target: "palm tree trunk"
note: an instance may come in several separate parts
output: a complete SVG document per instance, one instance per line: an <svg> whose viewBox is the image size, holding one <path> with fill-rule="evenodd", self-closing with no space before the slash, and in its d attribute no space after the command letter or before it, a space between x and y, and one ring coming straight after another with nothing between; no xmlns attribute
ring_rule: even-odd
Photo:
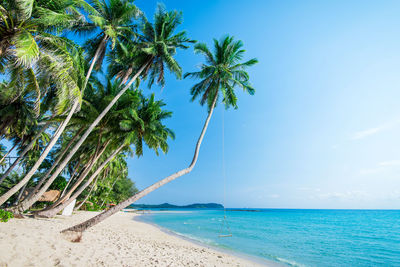
<svg viewBox="0 0 400 267"><path fill-rule="evenodd" d="M40 136L48 127L52 122L50 121L48 121L39 131L34 137L33 139L25 148L21 153L19 156L7 170L1 177L0 180L0 184L5 179L18 164L24 157L27 152L32 148L36 141Z"/></svg>
<svg viewBox="0 0 400 267"><path fill-rule="evenodd" d="M84 129L84 127L83 127L78 130L78 131L74 136L68 143L64 150L62 152L56 159L54 163L53 163L51 167L41 179L34 189L29 195L26 199L27 200L31 198L31 196L37 192L46 180L47 178L51 173L55 167L61 160L68 150L75 140L77 139Z"/></svg>
<svg viewBox="0 0 400 267"><path fill-rule="evenodd" d="M76 189L83 181L89 173L92 168L104 152L110 141L107 141L105 145L104 145L102 149L98 154L98 155L95 154L93 159L92 161L82 173L77 180L64 196L51 205L50 209L66 201L72 194Z"/></svg>
<svg viewBox="0 0 400 267"><path fill-rule="evenodd" d="M19 203L25 189L28 184L27 182L21 189L15 202L14 205L17 205Z"/></svg>
<svg viewBox="0 0 400 267"><path fill-rule="evenodd" d="M67 206L83 192L90 184L93 180L112 159L119 153L126 144L123 144L108 157L97 169L83 185L66 201L58 206L50 210L39 211L37 214L38 216L47 218L54 217L56 214Z"/></svg>
<svg viewBox="0 0 400 267"><path fill-rule="evenodd" d="M30 208L46 191L51 185L57 176L52 176L41 189L30 198L23 201L17 208L18 212L22 213L24 211ZM93 161L90 167L87 171L85 175L82 180L84 179L89 172L91 168L100 157L101 155L105 150L108 144L107 142L106 144L100 153L96 157ZM68 196L68 195L69 194L65 195ZM53 179L51 178L54 177Z"/></svg>
<svg viewBox="0 0 400 267"><path fill-rule="evenodd" d="M21 189L31 178L39 167L43 161L47 156L53 146L54 146L66 125L65 121L64 123L61 123L56 132L42 154L32 168L25 176L22 180L8 191L0 197L0 205L1 205L5 202L13 195Z"/></svg>
<svg viewBox="0 0 400 267"><path fill-rule="evenodd" d="M103 206L108 196L112 190L115 184L119 178L119 176L117 176L117 177L113 183L111 187L103 201L101 205L99 206L102 207Z"/></svg>
<svg viewBox="0 0 400 267"><path fill-rule="evenodd" d="M74 105L71 108L67 117L63 123L61 123L58 129L54 135L50 142L42 154L32 168L22 180L17 185L12 188L7 192L0 197L0 206L5 202L20 189L23 185L29 181L39 167L40 165L47 156L51 149L55 144L58 140L79 105L79 101L75 101ZM104 46L107 39L108 38L104 37L96 52L86 77L84 85L81 91L83 92L86 86L94 66L94 65L98 58L103 44ZM56 173L56 178L61 171L61 170ZM68 162L72 156L68 158ZM77 149L73 152L75 153ZM67 164L65 163L64 167Z"/></svg>
<svg viewBox="0 0 400 267"><path fill-rule="evenodd" d="M35 195L40 189L43 184L47 179L47 178L55 167L63 157L75 140L79 137L80 133L84 130L83 126L68 143L67 145L62 152L56 159L56 160L52 165L52 166L40 180L39 182L32 191L19 205L20 206L26 206L25 203L29 203L34 197Z"/></svg>
<svg viewBox="0 0 400 267"><path fill-rule="evenodd" d="M97 176L95 180L94 180L90 189L87 195L83 201L77 206L73 209L76 211L79 210L82 205L88 200L90 196L93 191L94 187L95 187L99 176Z"/></svg>
<svg viewBox="0 0 400 267"><path fill-rule="evenodd" d="M149 60L148 62L144 64L129 82L113 99L89 127L78 142L75 145L63 161L57 168L56 170L50 178L54 180L65 167L69 161L77 151L89 135L101 120L113 106L118 100L130 87L143 71L148 64L152 61Z"/></svg>
<svg viewBox="0 0 400 267"><path fill-rule="evenodd" d="M5 159L15 148L18 144L18 142L16 142L10 150L0 159L0 163L2 163ZM0 180L0 184L2 181L3 180Z"/></svg>
<svg viewBox="0 0 400 267"><path fill-rule="evenodd" d="M75 177L75 173L76 174L80 164L81 164L81 162L83 158L80 158L78 162L75 167L73 172L69 179L67 184L63 190L59 198L59 199L64 196L65 193L68 187L71 182Z"/></svg>
<svg viewBox="0 0 400 267"><path fill-rule="evenodd" d="M82 232L102 221L133 203L155 190L164 185L192 171L197 161L200 147L206 131L214 109L218 96L217 92L216 94L211 107L199 138L196 145L194 155L192 161L188 167L177 172L159 181L136 194L126 200L111 208L82 223L76 225L72 227L66 229L61 232Z"/></svg>

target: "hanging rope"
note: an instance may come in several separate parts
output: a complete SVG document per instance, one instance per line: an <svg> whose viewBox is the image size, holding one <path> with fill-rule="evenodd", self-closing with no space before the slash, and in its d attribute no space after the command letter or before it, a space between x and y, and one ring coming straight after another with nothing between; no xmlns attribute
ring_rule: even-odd
<svg viewBox="0 0 400 267"><path fill-rule="evenodd" d="M229 225L227 220L226 211L226 177L225 158L224 154L225 156L224 133L224 109L222 106L222 170L223 178L224 190L223 195L224 193L223 200L223 209L224 215L221 226L220 233L219 237L230 237L232 236ZM225 227L227 230L228 234L223 234L224 230Z"/></svg>

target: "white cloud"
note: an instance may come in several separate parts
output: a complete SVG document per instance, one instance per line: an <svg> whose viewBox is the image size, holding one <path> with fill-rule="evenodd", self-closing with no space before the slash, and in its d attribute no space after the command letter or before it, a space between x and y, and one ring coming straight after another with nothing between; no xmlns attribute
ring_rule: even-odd
<svg viewBox="0 0 400 267"><path fill-rule="evenodd" d="M329 199L346 200L363 199L367 199L369 196L369 194L364 191L354 190L355 191L340 192L336 192L322 193L317 195L318 198L321 199Z"/></svg>
<svg viewBox="0 0 400 267"><path fill-rule="evenodd" d="M377 165L381 166L399 166L400 164L400 160L390 160L392 161L387 161L381 162Z"/></svg>
<svg viewBox="0 0 400 267"><path fill-rule="evenodd" d="M353 136L352 138L353 140L362 139L368 136L373 135L385 129L384 127L376 127L378 128L373 128L362 131L356 132Z"/></svg>
<svg viewBox="0 0 400 267"><path fill-rule="evenodd" d="M392 160L388 161L379 162L376 167L375 167L367 169L361 169L360 172L361 175L367 175L379 173L387 170L392 168L393 167L400 166L400 160Z"/></svg>
<svg viewBox="0 0 400 267"><path fill-rule="evenodd" d="M381 167L376 167L378 168L362 169L360 170L360 174L362 175L366 175L375 174L381 172L385 170L385 168Z"/></svg>
<svg viewBox="0 0 400 267"><path fill-rule="evenodd" d="M369 136L374 135L380 132L385 131L390 129L396 125L400 123L400 120L396 120L379 126L361 131L356 132L352 135L351 139L353 140L357 140L365 138Z"/></svg>

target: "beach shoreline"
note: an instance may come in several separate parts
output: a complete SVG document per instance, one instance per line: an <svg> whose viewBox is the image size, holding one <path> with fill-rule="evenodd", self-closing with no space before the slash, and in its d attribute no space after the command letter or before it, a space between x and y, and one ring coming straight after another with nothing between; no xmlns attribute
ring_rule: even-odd
<svg viewBox="0 0 400 267"><path fill-rule="evenodd" d="M277 262L259 257L239 252L234 250L216 246L211 245L189 237L183 235L161 226L155 223L150 222L146 220L144 220L142 216L146 216L152 213L144 214L137 214L140 216L134 216L133 220L147 224L157 228L161 231L167 234L177 238L182 239L189 242L202 247L213 250L239 258L244 260L249 261L262 266L275 267L280 267L287 266Z"/></svg>
<svg viewBox="0 0 400 267"><path fill-rule="evenodd" d="M94 216L98 212L78 212L70 217L58 216L53 219L11 219L8 223L0 223L0 266L131 266L271 266L253 261L225 252L189 241L162 231L159 227L134 219L139 215L129 212L120 212L85 232L80 242L74 243L66 240L60 232L62 230L77 223Z"/></svg>

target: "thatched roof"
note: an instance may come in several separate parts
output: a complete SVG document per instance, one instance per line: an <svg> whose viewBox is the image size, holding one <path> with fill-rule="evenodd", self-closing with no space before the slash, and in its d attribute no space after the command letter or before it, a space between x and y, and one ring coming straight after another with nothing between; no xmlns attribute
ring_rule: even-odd
<svg viewBox="0 0 400 267"><path fill-rule="evenodd" d="M58 199L61 193L59 190L50 190L46 192L39 198L38 202L39 201L53 202L56 201ZM34 189L32 186L31 188L27 188L25 189L21 198L21 201L25 199Z"/></svg>
<svg viewBox="0 0 400 267"><path fill-rule="evenodd" d="M38 202L39 201L45 201L52 202L56 201L59 197L61 192L58 190L50 190L46 192L39 198Z"/></svg>

